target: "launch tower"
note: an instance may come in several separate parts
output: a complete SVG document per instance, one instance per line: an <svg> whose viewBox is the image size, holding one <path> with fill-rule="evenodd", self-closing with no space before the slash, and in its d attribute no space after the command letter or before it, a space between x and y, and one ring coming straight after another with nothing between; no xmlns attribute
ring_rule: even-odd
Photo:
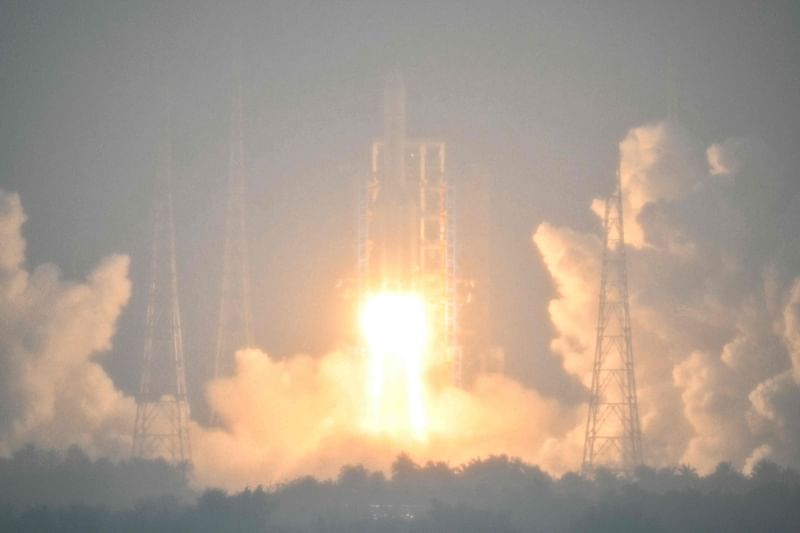
<svg viewBox="0 0 800 533"><path fill-rule="evenodd" d="M433 335L432 352L441 366L449 368L453 383L461 384L462 364L457 315L460 291L456 277L456 268L453 183L446 174L446 145L442 140L406 137L405 85L399 72L395 70L387 77L384 95L384 137L373 142L371 154L371 171L362 195L359 207L358 268L358 294L362 301L369 294L386 290L412 290L423 294Z"/></svg>

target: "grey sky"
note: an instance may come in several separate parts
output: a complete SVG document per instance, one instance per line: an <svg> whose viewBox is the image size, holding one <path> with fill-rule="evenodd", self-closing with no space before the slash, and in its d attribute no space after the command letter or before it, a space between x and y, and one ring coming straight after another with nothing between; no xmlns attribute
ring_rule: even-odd
<svg viewBox="0 0 800 533"><path fill-rule="evenodd" d="M549 394L570 395L576 391L546 349L551 335L546 306L553 289L529 236L542 219L586 229L594 224L585 205L609 187L620 140L629 128L664 116L674 101L681 121L706 144L733 136L759 137L777 153L796 192L800 162L800 9L795 2L252 2L242 5L239 17L223 2L1 2L0 7L0 187L20 193L29 218L25 230L31 267L48 260L59 265L68 279L83 275L103 254L122 252L131 254L134 296L123 316L108 367L121 387L133 391L140 356L149 230L147 214L170 85L175 161L179 266L190 386L195 391L210 370L217 303L227 151L232 32L241 34L251 191L249 200L256 339L272 354L319 353L335 348L340 322L335 282L353 268L352 180L367 169L369 142L381 132L381 88L384 71L396 65L403 69L408 87L409 133L447 139L451 174L487 171L494 179L492 306L498 342L507 348L510 372Z"/></svg>

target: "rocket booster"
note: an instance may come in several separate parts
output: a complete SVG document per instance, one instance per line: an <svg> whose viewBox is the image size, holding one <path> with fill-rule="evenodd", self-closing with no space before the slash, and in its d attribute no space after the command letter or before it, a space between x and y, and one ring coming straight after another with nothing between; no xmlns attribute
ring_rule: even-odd
<svg viewBox="0 0 800 533"><path fill-rule="evenodd" d="M412 289L418 269L419 237L417 200L412 187L406 181L405 163L406 157L406 138L405 87L399 71L394 70L387 76L384 94L384 143L382 167L377 198L374 205L373 264L375 279L381 289Z"/></svg>

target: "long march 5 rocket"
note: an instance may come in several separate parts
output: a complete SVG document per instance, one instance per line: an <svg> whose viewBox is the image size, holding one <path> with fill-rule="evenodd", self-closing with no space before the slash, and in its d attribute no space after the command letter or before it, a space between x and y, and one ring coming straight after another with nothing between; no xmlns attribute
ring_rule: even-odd
<svg viewBox="0 0 800 533"><path fill-rule="evenodd" d="M400 71L394 70L387 76L384 94L384 145L381 178L373 210L373 252L372 256L373 280L381 290L414 290L419 267L419 253L418 200L414 192L414 187L407 183L405 170L406 154L406 113L405 106L406 92Z"/></svg>

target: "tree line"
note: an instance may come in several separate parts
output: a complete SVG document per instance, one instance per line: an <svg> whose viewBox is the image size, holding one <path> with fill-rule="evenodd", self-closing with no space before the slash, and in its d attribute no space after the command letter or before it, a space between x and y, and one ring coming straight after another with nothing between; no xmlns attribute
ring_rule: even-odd
<svg viewBox="0 0 800 533"><path fill-rule="evenodd" d="M304 477L271 486L248 488L234 494L211 488L199 494L190 488L190 472L158 461L93 461L76 447L61 453L29 446L0 461L0 531L29 532L264 532L388 533L457 532L663 532L720 531L731 532L800 532L800 472L766 461L759 462L747 476L728 463L720 463L714 471L704 476L688 465L671 468L638 468L632 477L623 479L600 469L590 480L573 472L554 478L538 467L504 455L477 459L456 467L440 462L418 464L405 454L396 458L388 475L356 465L343 467L335 480Z"/></svg>

